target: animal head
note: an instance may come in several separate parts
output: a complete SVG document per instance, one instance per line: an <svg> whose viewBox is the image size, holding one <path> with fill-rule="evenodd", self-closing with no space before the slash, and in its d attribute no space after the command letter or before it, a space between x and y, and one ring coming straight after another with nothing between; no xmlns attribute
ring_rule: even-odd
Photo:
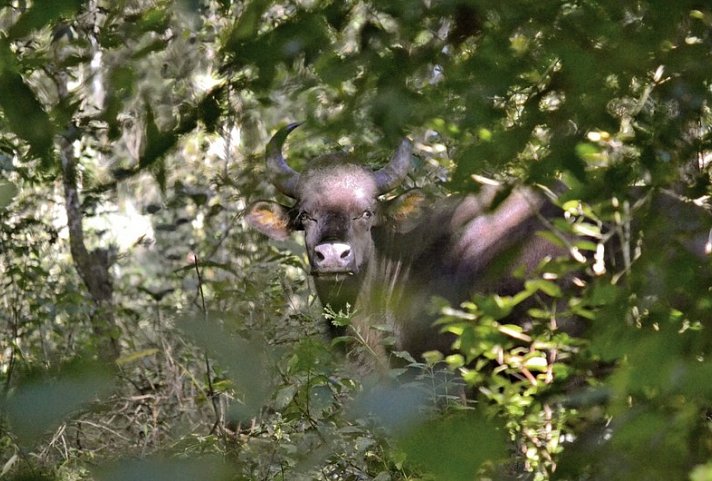
<svg viewBox="0 0 712 481"><path fill-rule="evenodd" d="M312 275L323 279L362 273L373 253L374 243L371 234L372 228L387 219L389 214L379 200L379 196L397 187L409 173L412 144L405 138L387 165L379 170L373 171L355 162L343 153L328 154L314 159L301 174L289 167L282 153L282 148L288 134L300 124L291 124L276 133L269 142L266 151L267 170L271 180L278 190L297 201L294 206L289 207L273 202L260 201L251 205L247 214L247 221L252 227L275 239L285 239L292 231L304 230L306 248ZM412 203L401 201L391 204L412 209ZM397 217L403 213L389 213Z"/></svg>

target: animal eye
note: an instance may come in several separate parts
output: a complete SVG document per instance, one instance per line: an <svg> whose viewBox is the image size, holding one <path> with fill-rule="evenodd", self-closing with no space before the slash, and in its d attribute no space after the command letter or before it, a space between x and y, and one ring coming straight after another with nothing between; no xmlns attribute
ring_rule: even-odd
<svg viewBox="0 0 712 481"><path fill-rule="evenodd" d="M361 214L360 218L364 219L368 219L372 217L373 216L373 212L366 210Z"/></svg>
<svg viewBox="0 0 712 481"><path fill-rule="evenodd" d="M299 221L303 223L306 222L315 220L310 216L310 215L308 212L301 212L299 215Z"/></svg>

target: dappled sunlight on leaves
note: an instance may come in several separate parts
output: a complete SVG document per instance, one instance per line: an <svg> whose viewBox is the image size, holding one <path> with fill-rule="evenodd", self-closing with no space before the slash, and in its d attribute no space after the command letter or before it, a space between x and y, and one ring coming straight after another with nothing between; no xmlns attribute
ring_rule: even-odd
<svg viewBox="0 0 712 481"><path fill-rule="evenodd" d="M585 2L257 1L102 2L17 0L0 5L0 382L2 389L1 478L21 480L237 479L342 480L482 479L585 480L711 479L712 273L710 216L712 9L704 2L590 0ZM439 300L432 316L454 349L413 354L397 349L406 325L395 325L388 312L367 312L359 304L336 313L315 298L302 236L288 234L294 212L255 211L279 240L267 242L247 227L251 206L276 195L263 161L265 143L279 127L293 121L306 121L288 145L288 164L299 170L321 153L344 150L369 167L381 167L405 135L413 141L412 170L400 188L384 198L407 208L382 222L398 222L403 231L417 230L430 207L497 183L507 195L524 185L541 185L560 212L525 237L553 245L561 253L515 270L502 290L488 288L519 253L508 250L462 305ZM121 350L111 370L79 358L87 351L103 356L110 338ZM416 289L399 297L404 310L431 303ZM67 227L79 233L87 255L77 257ZM83 257L84 271L105 274L98 286L76 271ZM452 246L435 245L425 261L436 260ZM353 321L366 313L371 324L358 331ZM345 335L329 342L325 333L336 327ZM435 222L421 230L432 236L443 227ZM62 176L73 166L74 186ZM474 240L488 241L493 226Z"/></svg>

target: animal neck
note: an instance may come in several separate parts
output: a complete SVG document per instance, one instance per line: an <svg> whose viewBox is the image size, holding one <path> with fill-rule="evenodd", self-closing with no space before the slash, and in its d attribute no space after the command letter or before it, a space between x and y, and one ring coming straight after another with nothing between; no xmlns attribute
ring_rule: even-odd
<svg viewBox="0 0 712 481"><path fill-rule="evenodd" d="M365 277L365 273L357 273L359 274L334 278L326 278L314 277L314 283L316 291L322 306L327 306L336 313L343 312L353 312L357 305L359 294L362 288ZM345 329L341 326L336 326L329 322L330 336L336 337L345 335Z"/></svg>
<svg viewBox="0 0 712 481"><path fill-rule="evenodd" d="M374 258L358 273L353 275L334 278L314 277L314 283L315 289L322 306L327 306L336 313L357 312L357 319L385 310L389 298L388 287L379 281L384 276L382 259ZM330 334L334 336L340 336L345 334L345 330L330 323ZM392 279L394 274L392 272L385 278Z"/></svg>
<svg viewBox="0 0 712 481"><path fill-rule="evenodd" d="M352 337L354 341L348 344L340 343L351 365L364 375L378 372L385 375L389 368L389 356L384 341L383 326L393 324L387 313L390 297L384 284L380 280L379 273L382 268L380 260L375 257L357 274L336 280L315 277L315 287L319 298L323 306L327 306L335 312L352 312L350 327L338 326L328 321L329 334L334 338L345 336Z"/></svg>

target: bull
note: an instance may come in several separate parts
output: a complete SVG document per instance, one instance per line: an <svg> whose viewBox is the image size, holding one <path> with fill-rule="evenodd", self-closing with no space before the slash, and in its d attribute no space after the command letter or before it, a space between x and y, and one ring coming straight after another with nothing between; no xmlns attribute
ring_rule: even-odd
<svg viewBox="0 0 712 481"><path fill-rule="evenodd" d="M292 207L269 201L258 201L249 206L246 218L249 225L273 239L285 239L294 231L303 231L307 256L317 295L322 304L338 312L350 308L355 311L351 327L367 345L375 360L360 360L366 364L387 365L388 351L383 347L382 330L378 326L386 325L394 334L395 350L408 352L417 358L428 350L450 351L453 338L433 326L434 316L428 313L428 305L433 296L441 297L456 305L469 298L473 292L494 292L505 295L519 292L523 281L512 273L521 265L530 269L546 256L562 254L562 247L532 233L543 228L547 218L559 214L560 210L540 192L526 188L516 189L502 200L494 202L499 193L496 187L486 186L477 194L430 204L420 191L410 191L388 201L378 199L401 184L410 171L412 148L410 140L403 140L386 166L375 172L359 164L344 153L332 153L316 158L299 174L287 164L282 151L286 137L300 124L291 124L277 132L268 143L266 150L267 171L273 184L282 193L296 201ZM343 328L329 324L333 336L344 335Z"/></svg>

